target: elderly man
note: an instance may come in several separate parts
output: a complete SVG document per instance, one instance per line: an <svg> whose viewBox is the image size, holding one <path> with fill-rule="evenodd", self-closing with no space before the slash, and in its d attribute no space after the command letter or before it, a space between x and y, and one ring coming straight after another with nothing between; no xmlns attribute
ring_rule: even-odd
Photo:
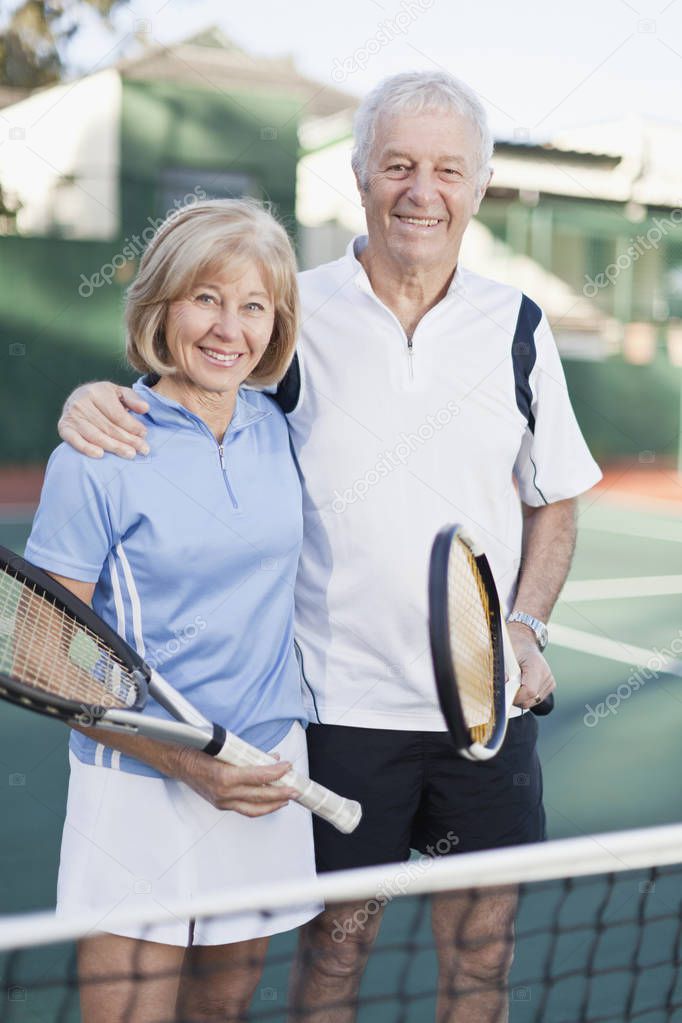
<svg viewBox="0 0 682 1023"><path fill-rule="evenodd" d="M535 717L523 712L554 690L555 682L543 654L547 621L568 571L575 540L575 499L600 477L574 418L552 334L541 309L519 291L472 274L458 264L462 235L479 206L491 176L492 143L482 106L471 90L446 73L402 73L383 82L365 99L357 113L353 165L367 222L367 236L354 239L341 259L299 275L304 314L298 356L278 392L301 471L306 531L297 584L297 633L301 671L311 722L308 731L311 776L363 803L365 816L355 835L343 837L316 820L316 857L320 871L404 860L413 849L432 855L541 841L546 836ZM437 704L427 634L426 578L430 544L446 521L461 521L484 543L495 574L524 679L504 746L493 761L475 765L455 756ZM511 960L515 895L503 891L470 904L443 896L433 898L432 919L440 966L438 1023L498 1023L507 1017L504 987ZM294 1004L314 1023L351 1023L362 971L381 918L378 912L359 929L352 905L325 911L305 929L293 989ZM79 390L68 402L59 427L63 438L90 455L105 449L132 456L144 446L141 424L124 409L145 410L129 390L99 383Z"/></svg>

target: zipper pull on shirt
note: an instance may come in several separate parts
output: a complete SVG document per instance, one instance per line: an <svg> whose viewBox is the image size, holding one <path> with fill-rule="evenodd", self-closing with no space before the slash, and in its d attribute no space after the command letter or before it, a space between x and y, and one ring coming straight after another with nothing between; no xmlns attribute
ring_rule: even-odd
<svg viewBox="0 0 682 1023"><path fill-rule="evenodd" d="M239 505L234 491L227 473L224 455L224 448L223 444L218 444L219 459L225 485L227 491L232 505L235 510L239 510Z"/></svg>
<svg viewBox="0 0 682 1023"><path fill-rule="evenodd" d="M413 351L413 340L411 336L407 340L408 363L409 369L409 376L410 382L414 382L414 374Z"/></svg>

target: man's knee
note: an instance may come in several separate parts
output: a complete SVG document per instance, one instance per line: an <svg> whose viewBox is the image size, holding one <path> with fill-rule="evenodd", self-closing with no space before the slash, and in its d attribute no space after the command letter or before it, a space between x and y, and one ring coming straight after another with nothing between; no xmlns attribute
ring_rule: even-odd
<svg viewBox="0 0 682 1023"><path fill-rule="evenodd" d="M459 950L456 957L455 972L460 979L465 978L475 984L488 985L498 985L506 980L512 965L514 950L514 944L512 938L506 939L500 938L478 947L466 947Z"/></svg>
<svg viewBox="0 0 682 1023"><path fill-rule="evenodd" d="M338 911L327 910L305 926L302 942L304 959L312 967L329 976L348 976L363 970L379 929L381 915L368 916L364 906L342 907Z"/></svg>

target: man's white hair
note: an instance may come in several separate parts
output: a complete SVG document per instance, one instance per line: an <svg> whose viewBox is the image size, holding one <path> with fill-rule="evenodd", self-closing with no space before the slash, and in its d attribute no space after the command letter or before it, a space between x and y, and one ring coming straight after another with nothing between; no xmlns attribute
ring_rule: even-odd
<svg viewBox="0 0 682 1023"><path fill-rule="evenodd" d="M479 137L477 176L477 187L483 187L488 179L494 146L484 107L473 90L454 76L445 71L425 72L414 71L397 74L384 79L364 98L356 112L354 120L354 145L351 162L362 188L367 188L369 158L375 135L378 118L401 113L413 115L432 110L456 113L469 119L477 129Z"/></svg>

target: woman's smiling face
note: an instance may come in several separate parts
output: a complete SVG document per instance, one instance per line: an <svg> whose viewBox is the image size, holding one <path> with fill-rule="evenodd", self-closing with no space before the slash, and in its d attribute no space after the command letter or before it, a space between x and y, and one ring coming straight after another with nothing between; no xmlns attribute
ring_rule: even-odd
<svg viewBox="0 0 682 1023"><path fill-rule="evenodd" d="M165 335L170 361L175 369L174 380L189 384L198 390L213 394L233 392L248 378L262 358L273 333L275 311L272 297L257 265L250 263L239 277L224 271L210 274L210 279L200 280L192 288L188 296L170 303L165 323Z"/></svg>

